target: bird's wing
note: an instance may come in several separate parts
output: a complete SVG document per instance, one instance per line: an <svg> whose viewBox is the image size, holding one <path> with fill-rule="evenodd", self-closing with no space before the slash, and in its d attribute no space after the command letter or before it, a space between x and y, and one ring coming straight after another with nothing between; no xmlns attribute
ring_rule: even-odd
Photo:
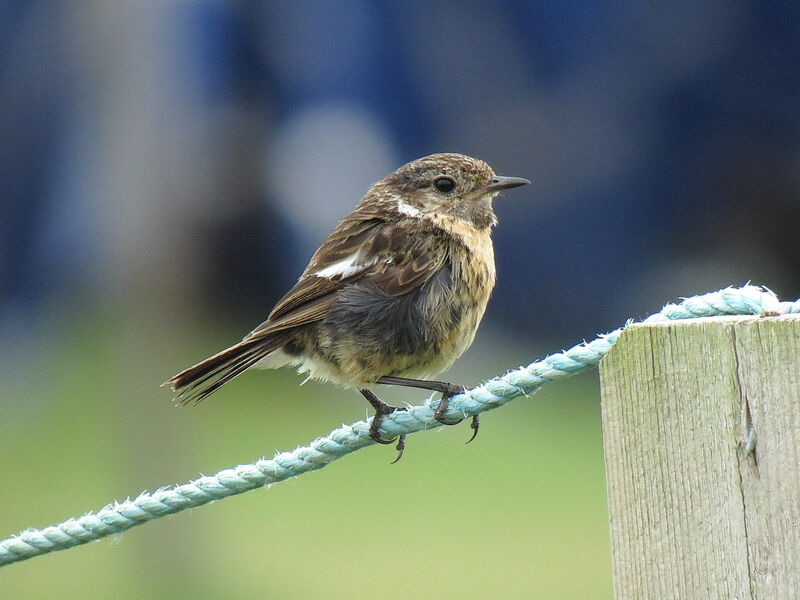
<svg viewBox="0 0 800 600"><path fill-rule="evenodd" d="M447 243L431 229L421 228L420 223L403 220L390 222L382 220L373 213L356 211L344 219L313 256L307 268L295 286L278 302L267 320L249 334L244 340L256 338L323 319L336 298L336 292L345 286L354 283L372 283L390 295L402 295L422 285L444 265L447 254Z"/></svg>

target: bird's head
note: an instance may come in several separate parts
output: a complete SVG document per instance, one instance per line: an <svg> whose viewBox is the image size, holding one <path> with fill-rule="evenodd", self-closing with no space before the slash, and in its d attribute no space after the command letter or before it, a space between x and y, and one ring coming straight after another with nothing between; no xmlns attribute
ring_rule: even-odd
<svg viewBox="0 0 800 600"><path fill-rule="evenodd" d="M497 224L492 208L492 199L503 190L528 184L528 180L522 178L497 176L489 165L483 161L461 154L443 153L430 155L405 164L373 186L363 201L379 201L383 203L395 203L400 213L410 217L442 216L455 218L482 229Z"/></svg>

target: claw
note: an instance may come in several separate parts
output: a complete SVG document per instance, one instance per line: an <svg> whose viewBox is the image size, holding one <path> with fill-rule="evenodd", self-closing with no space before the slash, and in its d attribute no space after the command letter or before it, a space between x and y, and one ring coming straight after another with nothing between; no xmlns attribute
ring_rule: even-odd
<svg viewBox="0 0 800 600"><path fill-rule="evenodd" d="M395 464L402 458L405 447L405 435L401 435L396 438L398 441L396 449L398 453L396 457L390 464Z"/></svg>
<svg viewBox="0 0 800 600"><path fill-rule="evenodd" d="M392 410L381 411L377 411L373 417L369 432L371 439L377 443L386 445L394 443L399 437L403 437L405 436L400 436L385 440L380 437L379 431L384 415L393 413L398 410L407 410L402 407L391 407L386 405L387 408Z"/></svg>
<svg viewBox="0 0 800 600"><path fill-rule="evenodd" d="M470 426L473 431L472 435L469 439L465 444L471 443L476 437L478 433L480 424L478 415L473 415Z"/></svg>
<svg viewBox="0 0 800 600"><path fill-rule="evenodd" d="M371 439L377 443L386 445L393 444L397 439L397 437L386 440L382 439L377 432L372 430L373 429L371 426L369 433Z"/></svg>

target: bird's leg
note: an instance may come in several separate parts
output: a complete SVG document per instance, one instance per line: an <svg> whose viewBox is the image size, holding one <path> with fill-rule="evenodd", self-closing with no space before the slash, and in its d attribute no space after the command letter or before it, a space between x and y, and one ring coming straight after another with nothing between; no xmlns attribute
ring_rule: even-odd
<svg viewBox="0 0 800 600"><path fill-rule="evenodd" d="M452 420L445 419L444 415L449 405L449 399L454 396L464 392L466 388L462 386L445 382L437 381L418 380L392 376L384 376L377 379L376 383L388 385L395 385L430 390L441 393L442 397L438 407L434 414L434 418L439 422L445 425L454 425L459 423L464 419ZM472 417L471 427L473 430L473 434L467 443L471 442L477 435L479 427L479 420L477 415Z"/></svg>
<svg viewBox="0 0 800 600"><path fill-rule="evenodd" d="M384 440L380 438L379 429L384 415L392 413L399 410L407 410L403 407L398 407L389 405L376 396L374 393L367 389L362 389L360 392L374 408L375 412L369 431L370 437L376 442L382 444L390 444L397 440L397 447L398 455L391 464L397 463L402 456L405 446L405 435L401 435L396 438L388 440Z"/></svg>

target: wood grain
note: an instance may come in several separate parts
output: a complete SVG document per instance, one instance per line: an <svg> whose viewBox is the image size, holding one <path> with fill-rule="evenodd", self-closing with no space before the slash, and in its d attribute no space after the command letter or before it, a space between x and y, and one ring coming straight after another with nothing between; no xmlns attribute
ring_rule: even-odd
<svg viewBox="0 0 800 600"><path fill-rule="evenodd" d="M601 365L602 406L615 592L616 599L800 599L800 319L794 317L756 318L731 317L629 327ZM755 452L745 453L748 438L755 440Z"/></svg>

